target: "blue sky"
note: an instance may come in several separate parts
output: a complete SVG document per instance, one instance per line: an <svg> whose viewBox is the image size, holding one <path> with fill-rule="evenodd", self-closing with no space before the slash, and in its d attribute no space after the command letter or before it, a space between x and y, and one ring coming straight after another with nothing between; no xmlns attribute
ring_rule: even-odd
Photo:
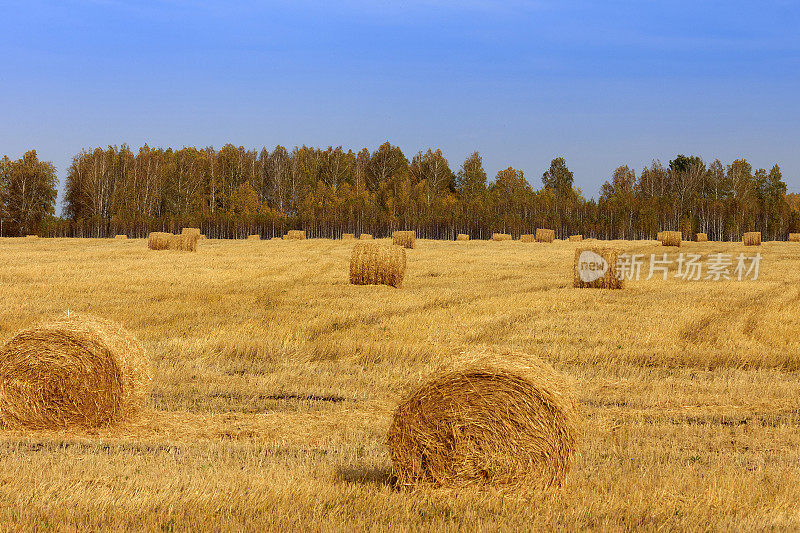
<svg viewBox="0 0 800 533"><path fill-rule="evenodd" d="M18 158L29 147L56 164L63 181L69 161L81 148L126 143L132 146L220 146L227 142L248 147L310 145L373 149L386 140L401 146L409 158L420 149L440 147L455 170L470 152L480 150L490 177L507 165L522 169L536 188L552 157L564 156L586 196L594 196L616 166L627 163L638 170L655 158L666 162L677 153L698 154L707 160L745 157L757 168L780 164L790 191L800 192L800 2L788 1L506 1L465 0L244 2L240 1L0 0L0 153Z"/></svg>

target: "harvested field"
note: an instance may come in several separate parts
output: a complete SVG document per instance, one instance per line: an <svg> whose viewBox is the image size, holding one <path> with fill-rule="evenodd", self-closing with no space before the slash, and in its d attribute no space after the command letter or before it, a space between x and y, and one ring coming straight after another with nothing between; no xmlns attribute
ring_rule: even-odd
<svg viewBox="0 0 800 533"><path fill-rule="evenodd" d="M151 358L153 382L137 422L105 428L40 431L0 428L0 523L8 530L342 530L478 530L797 530L800 526L800 418L797 399L800 388L800 293L794 277L800 266L796 243L764 242L757 250L763 257L758 281L686 281L673 277L627 282L624 291L573 289L574 243L558 241L542 247L422 240L409 258L402 291L382 285L350 286L347 272L354 243L313 238L303 245L281 239L259 247L242 241L209 239L192 254L150 252L144 239L41 239L36 242L0 238L0 255L13 258L0 273L3 319L0 342L68 309L118 322L139 340ZM582 416L580 451L559 488L523 497L490 487L440 488L395 486L387 436L395 409L411 384L455 360L462 351L495 347L533 354L571 381ZM672 251L651 240L592 242L618 251L637 254L756 254L741 242L686 243Z"/></svg>

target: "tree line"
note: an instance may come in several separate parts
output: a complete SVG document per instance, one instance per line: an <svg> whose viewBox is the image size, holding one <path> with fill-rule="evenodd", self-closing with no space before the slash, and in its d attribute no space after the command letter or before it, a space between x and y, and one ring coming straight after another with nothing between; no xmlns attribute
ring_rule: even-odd
<svg viewBox="0 0 800 533"><path fill-rule="evenodd" d="M541 187L534 189L521 170L509 167L489 180L478 152L472 153L455 171L440 149L421 151L410 158L388 141L372 152L365 148L356 153L341 147L249 150L229 144L220 149L188 147L182 149L141 147L136 153L125 145L83 150L74 157L66 175L62 217L54 217L57 180L53 163L39 161L35 150L14 161L5 156L0 162L0 235L38 233L45 236L108 237L119 233L141 238L151 231L179 231L181 227L199 227L208 237L237 238L256 233L266 237L283 235L288 229L305 229L311 237L338 237L343 233L386 235L397 229L415 229L420 237L450 239L460 232L482 239L497 231L517 235L551 227L560 238L574 233L605 239L653 238L660 230L679 230L689 239L694 232L706 232L711 240L738 240L744 231L761 231L765 240L784 240L789 232L800 232L800 195L789 195L779 167L754 169L745 158L726 165L718 160L708 163L696 156L679 155L665 165L656 160L638 173L627 165L618 167L600 189L599 198L584 198L563 158L554 158L541 177Z"/></svg>

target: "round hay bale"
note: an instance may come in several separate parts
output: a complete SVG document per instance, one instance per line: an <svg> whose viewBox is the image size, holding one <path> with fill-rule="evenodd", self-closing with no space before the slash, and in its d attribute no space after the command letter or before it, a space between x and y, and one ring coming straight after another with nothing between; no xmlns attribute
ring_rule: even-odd
<svg viewBox="0 0 800 533"><path fill-rule="evenodd" d="M697 233L695 236L695 242L706 242L708 241L708 237L706 233Z"/></svg>
<svg viewBox="0 0 800 533"><path fill-rule="evenodd" d="M491 240L496 241L503 241L512 240L512 235L503 233L493 233L492 236Z"/></svg>
<svg viewBox="0 0 800 533"><path fill-rule="evenodd" d="M343 233L342 236L342 240L353 240L354 238L354 234L352 233Z"/></svg>
<svg viewBox="0 0 800 533"><path fill-rule="evenodd" d="M248 235L247 240L261 241L261 237L260 234L259 234Z"/></svg>
<svg viewBox="0 0 800 533"><path fill-rule="evenodd" d="M427 483L439 486L497 485L541 489L561 484L577 455L579 417L576 403L564 379L551 367L533 356L512 352L475 354L437 373L411 390L396 408L388 436L388 445L394 469L400 483L404 485Z"/></svg>
<svg viewBox="0 0 800 533"><path fill-rule="evenodd" d="M359 237L360 240L372 240L373 238L373 234L361 233Z"/></svg>
<svg viewBox="0 0 800 533"><path fill-rule="evenodd" d="M89 316L65 315L52 322L19 332L0 350L0 425L13 429L55 429L73 427L100 427L131 419L143 404L151 378L149 361L142 347L132 335L113 322Z"/></svg>
<svg viewBox="0 0 800 533"><path fill-rule="evenodd" d="M181 251L196 252L199 239L199 234L193 232L184 234L176 235L168 234L169 238L168 249L173 250Z"/></svg>
<svg viewBox="0 0 800 533"><path fill-rule="evenodd" d="M121 235L115 235L114 239L117 240L127 240L128 238L128 236L124 234L119 234Z"/></svg>
<svg viewBox="0 0 800 533"><path fill-rule="evenodd" d="M617 277L619 253L615 249L608 247L592 247L582 246L576 248L574 257L573 278L573 288L580 288L624 289L624 280Z"/></svg>
<svg viewBox="0 0 800 533"><path fill-rule="evenodd" d="M373 242L355 243L351 257L349 274L350 284L363 285L383 284L397 288L401 288L406 268L406 253L404 248L396 245L384 245Z"/></svg>
<svg viewBox="0 0 800 533"><path fill-rule="evenodd" d="M158 232L151 232L148 236L148 248L154 250L165 250L169 249L170 243L172 237L172 233Z"/></svg>
<svg viewBox="0 0 800 533"><path fill-rule="evenodd" d="M288 240L306 240L306 232L303 230L289 230L285 237Z"/></svg>
<svg viewBox="0 0 800 533"><path fill-rule="evenodd" d="M575 235L573 235L569 236L569 241L574 242L579 242L583 241L583 235L579 234Z"/></svg>
<svg viewBox="0 0 800 533"><path fill-rule="evenodd" d="M790 233L788 237L788 241L791 242L800 242L800 233Z"/></svg>
<svg viewBox="0 0 800 533"><path fill-rule="evenodd" d="M198 228L182 228L181 234L195 234L199 237L201 234L201 230Z"/></svg>
<svg viewBox="0 0 800 533"><path fill-rule="evenodd" d="M393 231L393 244L409 249L415 248L416 236L416 231Z"/></svg>
<svg viewBox="0 0 800 533"><path fill-rule="evenodd" d="M746 232L743 236L743 244L746 246L760 246L762 241L761 240L761 232Z"/></svg>
<svg viewBox="0 0 800 533"><path fill-rule="evenodd" d="M552 243L555 238L555 234L554 230L548 229L536 229L536 242L548 243Z"/></svg>
<svg viewBox="0 0 800 533"><path fill-rule="evenodd" d="M675 246L680 247L682 240L682 232L678 231L665 231L661 233L661 239L662 246Z"/></svg>
<svg viewBox="0 0 800 533"><path fill-rule="evenodd" d="M470 240L470 236L467 234L458 234L456 240L459 241L468 241Z"/></svg>
<svg viewBox="0 0 800 533"><path fill-rule="evenodd" d="M520 241L523 243L531 243L536 242L536 238L534 234L524 234L520 235Z"/></svg>

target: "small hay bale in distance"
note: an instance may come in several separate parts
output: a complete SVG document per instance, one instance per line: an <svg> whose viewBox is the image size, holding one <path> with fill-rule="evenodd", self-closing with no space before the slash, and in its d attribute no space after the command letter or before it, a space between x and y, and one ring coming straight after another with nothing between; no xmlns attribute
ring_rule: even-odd
<svg viewBox="0 0 800 533"><path fill-rule="evenodd" d="M402 246L403 248L410 249L414 249L416 240L416 231L394 231L392 235L394 245Z"/></svg>
<svg viewBox="0 0 800 533"><path fill-rule="evenodd" d="M152 250L165 250L169 249L171 239L173 235L171 233L159 232L151 232L148 236L148 248Z"/></svg>
<svg viewBox="0 0 800 533"><path fill-rule="evenodd" d="M342 240L352 240L355 238L353 233L343 233L342 236Z"/></svg>
<svg viewBox="0 0 800 533"><path fill-rule="evenodd" d="M525 243L531 243L536 242L536 239L534 234L524 234L520 235L520 242Z"/></svg>
<svg viewBox="0 0 800 533"><path fill-rule="evenodd" d="M406 486L421 484L455 487L479 487L496 486L527 490L543 489L561 484L576 458L579 445L579 416L576 403L566 380L548 365L529 355L510 352L501 354L481 354L466 358L434 374L411 390L396 407L388 434L389 452L399 483Z"/></svg>
<svg viewBox="0 0 800 533"><path fill-rule="evenodd" d="M119 235L115 235L114 239L117 240L127 240L129 236L121 234Z"/></svg>
<svg viewBox="0 0 800 533"><path fill-rule="evenodd" d="M493 233L492 236L491 240L494 241L507 241L512 240L512 235L503 233Z"/></svg>
<svg viewBox="0 0 800 533"><path fill-rule="evenodd" d="M788 237L788 241L791 242L800 242L800 233L790 233Z"/></svg>
<svg viewBox="0 0 800 533"><path fill-rule="evenodd" d="M360 240L373 240L373 235L371 234L365 233L361 233L359 237Z"/></svg>
<svg viewBox="0 0 800 533"><path fill-rule="evenodd" d="M351 257L349 275L350 283L356 285L372 285L381 284L401 289L406 269L406 255L405 248L397 245L385 245L374 242L361 242L354 245Z"/></svg>
<svg viewBox="0 0 800 533"><path fill-rule="evenodd" d="M26 235L25 238L28 239L37 239L40 237L37 235Z"/></svg>
<svg viewBox="0 0 800 533"><path fill-rule="evenodd" d="M706 233L697 233L695 236L695 242L708 242L708 237Z"/></svg>
<svg viewBox="0 0 800 533"><path fill-rule="evenodd" d="M456 238L456 241L468 241L470 240L470 236L467 234L458 234Z"/></svg>
<svg viewBox="0 0 800 533"><path fill-rule="evenodd" d="M678 231L665 231L660 235L662 235L661 240L662 246L673 246L680 247L682 240L682 232Z"/></svg>
<svg viewBox="0 0 800 533"><path fill-rule="evenodd" d="M145 352L137 340L120 326L109 321L89 316L65 315L52 322L24 330L16 334L0 351L0 425L13 429L61 429L75 427L91 428L111 425L133 418L144 403L151 377L149 361Z"/></svg>
<svg viewBox="0 0 800 533"><path fill-rule="evenodd" d="M762 241L761 240L761 232L746 232L743 236L743 244L746 246L760 246Z"/></svg>
<svg viewBox="0 0 800 533"><path fill-rule="evenodd" d="M555 234L554 230L548 229L536 229L536 242L545 243L552 243L555 238Z"/></svg>
<svg viewBox="0 0 800 533"><path fill-rule="evenodd" d="M575 235L573 235L569 236L569 241L574 242L579 242L583 241L583 235L579 234Z"/></svg>
<svg viewBox="0 0 800 533"><path fill-rule="evenodd" d="M284 239L291 240L306 240L306 232L303 230L289 230L286 235Z"/></svg>
<svg viewBox="0 0 800 533"><path fill-rule="evenodd" d="M622 289L624 285L623 280L617 278L618 250L606 247L580 247L575 250L573 273L573 287L582 288Z"/></svg>
<svg viewBox="0 0 800 533"><path fill-rule="evenodd" d="M195 234L199 237L201 234L201 230L198 228L182 228L181 234Z"/></svg>
<svg viewBox="0 0 800 533"><path fill-rule="evenodd" d="M261 241L261 237L260 234L259 234L248 235L247 240Z"/></svg>

